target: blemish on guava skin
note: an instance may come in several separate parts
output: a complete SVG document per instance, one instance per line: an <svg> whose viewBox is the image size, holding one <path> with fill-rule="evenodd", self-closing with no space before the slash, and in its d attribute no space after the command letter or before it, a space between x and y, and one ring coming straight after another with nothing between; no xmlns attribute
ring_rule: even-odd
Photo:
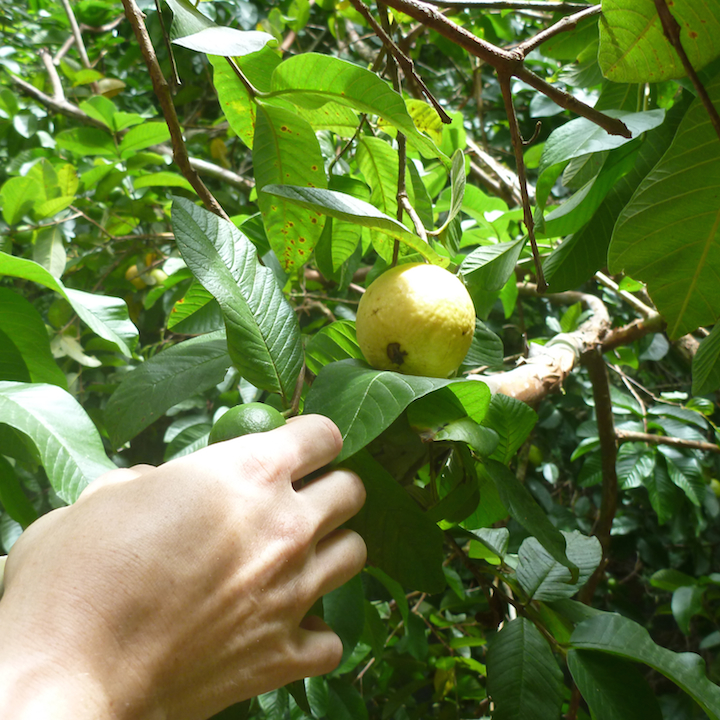
<svg viewBox="0 0 720 720"><path fill-rule="evenodd" d="M386 348L386 352L388 357L393 364L400 366L404 363L405 358L408 353L402 350L400 343L389 343Z"/></svg>

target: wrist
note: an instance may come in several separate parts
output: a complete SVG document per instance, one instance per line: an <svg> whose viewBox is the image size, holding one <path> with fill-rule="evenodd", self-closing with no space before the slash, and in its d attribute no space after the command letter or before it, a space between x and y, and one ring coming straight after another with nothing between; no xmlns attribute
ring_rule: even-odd
<svg viewBox="0 0 720 720"><path fill-rule="evenodd" d="M148 711L148 698L132 689L132 674L113 667L112 653L107 645L90 649L81 632L75 637L48 627L41 622L35 623L17 608L8 595L0 601L0 627L4 628L0 642L0 717L16 720L35 720L41 716L57 720L158 720L164 716Z"/></svg>

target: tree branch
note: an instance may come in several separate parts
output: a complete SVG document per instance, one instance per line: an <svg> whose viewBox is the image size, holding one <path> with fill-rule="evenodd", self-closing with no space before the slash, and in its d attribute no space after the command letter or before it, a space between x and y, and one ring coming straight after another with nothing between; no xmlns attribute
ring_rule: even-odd
<svg viewBox="0 0 720 720"><path fill-rule="evenodd" d="M523 58L546 41L559 34L576 28L579 23L586 18L601 14L602 10L602 5L595 5L584 9L574 14L564 18L550 27L538 33L533 37L519 44L515 47L515 51L520 52Z"/></svg>
<svg viewBox="0 0 720 720"><path fill-rule="evenodd" d="M680 438L656 435L638 432L616 430L615 434L619 442L642 442L654 445L666 445L679 448L687 448L720 454L720 448L717 444L699 441L685 440Z"/></svg>
<svg viewBox="0 0 720 720"><path fill-rule="evenodd" d="M465 9L496 10L500 11L507 10L534 10L557 13L573 13L588 7L587 3L573 2L567 2L548 0L427 0L428 4L450 8Z"/></svg>
<svg viewBox="0 0 720 720"><path fill-rule="evenodd" d="M680 26L668 7L666 0L653 0L660 18L664 34L677 53L688 76L692 82L709 116L716 133L720 139L720 116L688 57L684 49L680 35L681 30Z"/></svg>
<svg viewBox="0 0 720 720"><path fill-rule="evenodd" d="M122 0L126 15L133 29L145 62L148 68L154 92L157 97L170 132L173 150L174 161L200 198L207 209L229 221L229 218L221 206L204 184L190 162L169 86L162 72L143 20L144 16L134 0Z"/></svg>
<svg viewBox="0 0 720 720"><path fill-rule="evenodd" d="M519 78L550 98L560 106L586 118L597 124L611 134L631 137L630 131L621 121L610 117L581 102L569 94L549 84L524 66L521 54L494 46L453 22L430 5L419 0L385 0L386 4L410 16L449 39L469 52L494 67L498 73Z"/></svg>

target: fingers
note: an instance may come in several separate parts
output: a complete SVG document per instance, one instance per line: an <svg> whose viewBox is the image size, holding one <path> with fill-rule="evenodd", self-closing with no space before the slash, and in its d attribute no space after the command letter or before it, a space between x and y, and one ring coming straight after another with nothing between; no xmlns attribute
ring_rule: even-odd
<svg viewBox="0 0 720 720"><path fill-rule="evenodd" d="M360 478L353 472L346 470L335 470L317 478L298 491L298 499L315 515L317 526L316 538L321 538L354 516L363 506L366 496L365 488Z"/></svg>
<svg viewBox="0 0 720 720"><path fill-rule="evenodd" d="M339 587L359 573L364 566L367 556L367 549L364 541L358 533L348 529L341 529L332 533L319 542L309 569L315 583L317 596L325 595Z"/></svg>
<svg viewBox="0 0 720 720"><path fill-rule="evenodd" d="M340 662L343 652L343 646L340 639L320 617L310 616L303 620L301 627L297 629L294 639L295 652L299 662L299 672L302 677L311 677L329 673L336 669Z"/></svg>
<svg viewBox="0 0 720 720"><path fill-rule="evenodd" d="M342 448L342 438L338 429L332 421L322 415L306 415L293 418L285 425L269 432L240 438L238 442L252 442L250 448L252 453L267 459L277 468L279 477L289 477L293 483L314 471L330 463L338 454Z"/></svg>

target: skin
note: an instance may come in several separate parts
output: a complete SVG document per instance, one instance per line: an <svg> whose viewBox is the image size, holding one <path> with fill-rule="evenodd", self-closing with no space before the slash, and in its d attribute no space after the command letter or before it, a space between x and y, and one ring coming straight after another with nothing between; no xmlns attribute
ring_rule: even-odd
<svg viewBox="0 0 720 720"><path fill-rule="evenodd" d="M317 598L343 584L361 570L367 556L363 540L355 533L338 527L360 509L366 496L361 480L351 472L333 469L299 488L299 480L328 464L341 451L341 434L327 418L307 415L273 431L219 443L157 468L146 466L114 471L95 481L73 506L53 511L29 527L13 547L6 564L5 593L0 604L0 716L12 718L178 720L207 718L229 705L303 677L328 673L338 665L342 652L341 640L317 617L304 617Z"/></svg>

